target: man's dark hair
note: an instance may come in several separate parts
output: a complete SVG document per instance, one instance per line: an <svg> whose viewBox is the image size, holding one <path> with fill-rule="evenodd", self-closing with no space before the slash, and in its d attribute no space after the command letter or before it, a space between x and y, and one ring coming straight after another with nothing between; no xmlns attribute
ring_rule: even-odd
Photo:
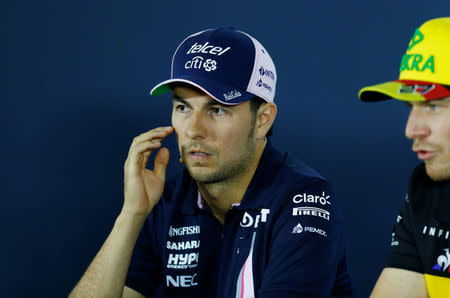
<svg viewBox="0 0 450 298"><path fill-rule="evenodd" d="M265 100L257 96L254 96L250 101L250 107L252 114L254 122L256 119L257 112L261 106L262 105L267 103ZM273 124L272 126L269 130L266 135L266 137L270 137L273 133Z"/></svg>

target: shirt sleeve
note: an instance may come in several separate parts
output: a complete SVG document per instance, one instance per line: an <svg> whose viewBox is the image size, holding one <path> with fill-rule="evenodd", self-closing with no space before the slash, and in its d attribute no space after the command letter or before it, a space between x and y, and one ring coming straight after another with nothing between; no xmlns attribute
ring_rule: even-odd
<svg viewBox="0 0 450 298"><path fill-rule="evenodd" d="M155 208L146 220L138 238L134 249L125 283L125 285L135 290L146 297L152 297L162 281L162 268L161 259L159 256L157 235L158 227L154 225L156 221L157 223L158 211L156 207Z"/></svg>
<svg viewBox="0 0 450 298"><path fill-rule="evenodd" d="M393 229L392 235L391 250L389 258L388 257L387 267L391 267L404 269L413 271L423 273L423 266L417 253L416 244L413 231L414 226L413 221L414 221L411 202L406 198L401 207L400 211Z"/></svg>
<svg viewBox="0 0 450 298"><path fill-rule="evenodd" d="M335 296L348 297L353 296L353 291L346 262L342 220L336 211L335 202L330 185L325 181L321 180L305 187L299 188L288 196L279 210L274 223L271 238L269 262L264 274L261 287L258 292L258 297L330 297ZM337 293L333 292L334 285L341 282L344 288L348 288L348 292Z"/></svg>

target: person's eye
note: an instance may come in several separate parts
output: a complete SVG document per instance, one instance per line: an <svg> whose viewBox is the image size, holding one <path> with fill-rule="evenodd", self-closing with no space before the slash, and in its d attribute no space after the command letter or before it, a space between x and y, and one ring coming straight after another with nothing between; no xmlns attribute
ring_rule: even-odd
<svg viewBox="0 0 450 298"><path fill-rule="evenodd" d="M212 107L211 110L213 114L218 115L223 115L227 113L227 111L225 109L217 107Z"/></svg>
<svg viewBox="0 0 450 298"><path fill-rule="evenodd" d="M425 106L425 110L431 112L436 112L440 110L440 106L435 104L428 104Z"/></svg>
<svg viewBox="0 0 450 298"><path fill-rule="evenodd" d="M181 104L177 104L175 107L176 110L180 112L186 112L188 109L189 108L185 105Z"/></svg>

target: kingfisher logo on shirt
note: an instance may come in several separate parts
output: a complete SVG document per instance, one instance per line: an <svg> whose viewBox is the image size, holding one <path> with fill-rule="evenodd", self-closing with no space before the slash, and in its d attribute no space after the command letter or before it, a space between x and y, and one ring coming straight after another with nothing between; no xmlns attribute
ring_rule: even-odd
<svg viewBox="0 0 450 298"><path fill-rule="evenodd" d="M170 237L179 236L189 235L194 234L200 234L200 226L198 225L194 225L196 226L187 226L176 228L170 226L169 231L168 233Z"/></svg>
<svg viewBox="0 0 450 298"><path fill-rule="evenodd" d="M449 248L445 248L444 251L446 253L439 256L438 256L437 260L437 264L432 267L432 269L442 272L450 272L450 252Z"/></svg>

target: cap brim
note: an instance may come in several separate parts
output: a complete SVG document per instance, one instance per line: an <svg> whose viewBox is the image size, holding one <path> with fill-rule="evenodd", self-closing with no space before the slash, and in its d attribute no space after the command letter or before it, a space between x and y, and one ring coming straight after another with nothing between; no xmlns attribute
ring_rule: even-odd
<svg viewBox="0 0 450 298"><path fill-rule="evenodd" d="M362 88L359 93L359 98L363 101L370 102L386 100L392 98L404 101L429 101L444 98L450 96L450 89L446 86L430 82L407 80L396 80Z"/></svg>
<svg viewBox="0 0 450 298"><path fill-rule="evenodd" d="M180 78L173 78L162 82L158 84L150 91L150 95L159 95L164 94L171 91L170 84L178 82L186 83L191 85L199 89L217 101L223 104L228 105L236 105L251 99L256 96L255 95L246 91L240 90L237 89L222 83L219 84L212 80L198 79L197 78L195 82L186 78L178 77Z"/></svg>

